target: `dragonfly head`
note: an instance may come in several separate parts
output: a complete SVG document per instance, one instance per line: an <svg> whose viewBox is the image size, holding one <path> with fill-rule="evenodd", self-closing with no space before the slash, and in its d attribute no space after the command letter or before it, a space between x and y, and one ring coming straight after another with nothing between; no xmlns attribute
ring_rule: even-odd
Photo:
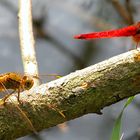
<svg viewBox="0 0 140 140"><path fill-rule="evenodd" d="M136 32L135 35L132 36L133 39L136 43L136 49L138 45L138 44L140 41L140 22L139 22L135 24L136 28Z"/></svg>
<svg viewBox="0 0 140 140"><path fill-rule="evenodd" d="M32 78L29 76L23 76L22 81L22 86L24 90L28 90L31 89L34 84L34 82L33 78Z"/></svg>

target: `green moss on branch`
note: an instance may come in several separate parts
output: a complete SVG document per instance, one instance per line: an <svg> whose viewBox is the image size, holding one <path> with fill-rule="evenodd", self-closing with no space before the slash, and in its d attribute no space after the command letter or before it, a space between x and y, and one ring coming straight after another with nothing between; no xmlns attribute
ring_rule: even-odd
<svg viewBox="0 0 140 140"><path fill-rule="evenodd" d="M28 92L21 93L21 99L24 103L19 107L24 111L25 111L30 120L37 131L41 131L45 128L48 128L56 125L73 119L89 113L96 113L101 114L101 110L105 107L115 103L128 97L138 94L140 91L140 63L139 59L140 53L137 49L120 55L115 57L84 69L77 71L66 76L56 80L40 86L33 89ZM8 101L6 106L0 109L0 139L9 140L29 134L31 132L30 128L28 124L20 114L20 112L16 109L14 104ZM14 103L16 104L16 99ZM14 98L14 94L12 97ZM63 113L65 116L64 118Z"/></svg>

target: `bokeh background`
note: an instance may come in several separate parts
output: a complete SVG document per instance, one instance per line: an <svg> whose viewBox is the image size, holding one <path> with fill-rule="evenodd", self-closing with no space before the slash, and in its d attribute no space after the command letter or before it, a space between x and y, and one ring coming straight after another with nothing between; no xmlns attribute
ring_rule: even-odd
<svg viewBox="0 0 140 140"><path fill-rule="evenodd" d="M66 75L76 70L84 68L119 54L130 50L131 49L135 49L135 45L130 38L120 38L96 40L84 41L76 40L72 39L75 34L112 29L123 27L139 21L140 17L140 0L33 0L33 15L34 33L36 42L35 46L40 75L41 74L52 74L54 73L62 75ZM40 132L38 138L33 136L26 136L17 140L32 140L36 139L45 140L109 140L114 122L122 108L125 101L120 102L103 109L103 115L90 114L74 120L70 121L65 124L48 129ZM19 72L23 73L23 69L19 45L18 24L17 14L18 12L18 0L0 0L0 73L3 73L11 71ZM122 131L124 140L140 140L140 96L136 96L134 101L125 111L123 118L123 126ZM51 78L42 78L46 81Z"/></svg>

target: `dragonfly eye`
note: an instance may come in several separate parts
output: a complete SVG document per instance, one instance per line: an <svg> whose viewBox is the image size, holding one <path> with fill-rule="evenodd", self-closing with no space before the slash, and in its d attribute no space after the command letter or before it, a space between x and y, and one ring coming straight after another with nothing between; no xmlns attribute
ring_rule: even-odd
<svg viewBox="0 0 140 140"><path fill-rule="evenodd" d="M26 81L25 82L24 87L27 91L28 90L32 87L34 83L33 80L28 80Z"/></svg>
<svg viewBox="0 0 140 140"><path fill-rule="evenodd" d="M136 32L136 34L140 34L140 30L139 28Z"/></svg>
<svg viewBox="0 0 140 140"><path fill-rule="evenodd" d="M24 89L27 90L31 89L34 83L33 79L27 76L25 76L23 77Z"/></svg>

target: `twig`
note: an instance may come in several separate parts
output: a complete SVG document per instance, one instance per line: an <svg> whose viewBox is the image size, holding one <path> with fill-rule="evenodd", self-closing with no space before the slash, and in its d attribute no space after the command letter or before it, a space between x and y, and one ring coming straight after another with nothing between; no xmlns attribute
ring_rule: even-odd
<svg viewBox="0 0 140 140"><path fill-rule="evenodd" d="M134 22L134 20L132 12L132 7L131 0L125 0L125 3L126 7L129 17L129 24L133 24Z"/></svg>
<svg viewBox="0 0 140 140"><path fill-rule="evenodd" d="M21 51L23 63L24 68L24 72L27 74L36 75L38 75L38 68L37 64L35 51L34 40L32 28L32 22L31 5L31 0L19 0L19 15L18 13L19 20L19 27L20 43ZM34 86L40 85L38 79L34 79L35 83Z"/></svg>
<svg viewBox="0 0 140 140"><path fill-rule="evenodd" d="M117 11L124 20L126 24L132 24L132 21L130 20L132 20L128 12L124 6L122 6L118 0L111 0L113 5L116 9Z"/></svg>
<svg viewBox="0 0 140 140"><path fill-rule="evenodd" d="M21 109L27 112L28 116L31 120L36 130L39 131L43 130L44 128L48 128L64 122L81 116L85 114L92 113L96 113L101 114L101 110L105 107L115 103L128 97L138 94L140 91L140 50L134 50L129 52L119 55L110 59L97 64L75 72L54 81L44 84L29 91L28 93L26 92L21 93L21 100L25 103L22 105L20 105ZM27 126L26 122L20 120L19 113L16 113L16 108L8 100L6 106L0 110L0 139L10 140L30 133ZM13 108L12 116L9 112L9 108ZM15 102L16 104L16 99L14 95L10 98L15 98Z"/></svg>

